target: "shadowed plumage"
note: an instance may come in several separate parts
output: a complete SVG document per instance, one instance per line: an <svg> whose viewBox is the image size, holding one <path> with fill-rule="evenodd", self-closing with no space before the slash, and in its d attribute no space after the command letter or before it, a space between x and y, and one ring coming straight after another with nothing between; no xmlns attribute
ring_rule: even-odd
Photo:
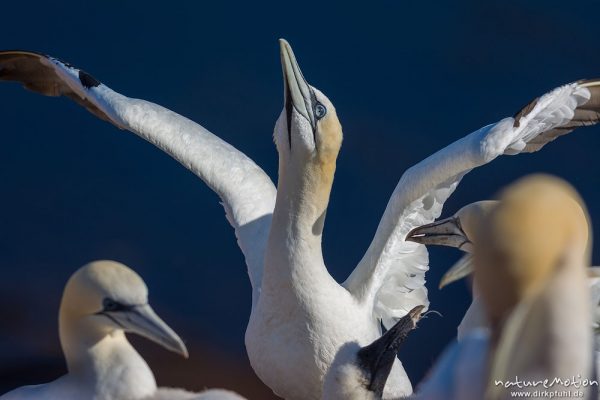
<svg viewBox="0 0 600 400"><path fill-rule="evenodd" d="M553 385L551 390L571 390L564 380L573 378L591 379L593 356L590 303L586 268L590 262L590 235L587 214L577 193L564 181L544 175L534 175L520 180L503 191L498 202L474 229L480 242L474 244L475 277L491 327L490 335L477 329L471 332L460 342L451 345L418 391L420 399L509 399L514 391L533 392L541 387L505 388L502 383L517 380L531 382L559 379L563 381ZM588 386L580 390L587 394Z"/></svg>
<svg viewBox="0 0 600 400"><path fill-rule="evenodd" d="M187 358L187 349L177 334L156 315L148 303L148 291L143 281L134 271L119 263L112 261L96 261L84 266L72 275L64 290L59 313L59 327L61 344L68 368L67 374L50 383L19 388L2 396L1 400L25 400L34 399L57 400L79 400L83 399L104 400L124 399L139 400L155 394L157 389L153 373L143 359L130 344L125 336L125 332L137 333Z"/></svg>

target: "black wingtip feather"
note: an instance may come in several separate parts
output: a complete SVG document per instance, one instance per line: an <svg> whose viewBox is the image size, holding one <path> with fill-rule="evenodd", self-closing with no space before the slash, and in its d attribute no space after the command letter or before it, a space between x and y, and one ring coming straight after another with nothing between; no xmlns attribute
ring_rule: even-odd
<svg viewBox="0 0 600 400"><path fill-rule="evenodd" d="M99 86L100 85L100 81L99 81L89 74L82 70L80 70L79 73L79 79L82 84L86 89L90 89L90 88Z"/></svg>

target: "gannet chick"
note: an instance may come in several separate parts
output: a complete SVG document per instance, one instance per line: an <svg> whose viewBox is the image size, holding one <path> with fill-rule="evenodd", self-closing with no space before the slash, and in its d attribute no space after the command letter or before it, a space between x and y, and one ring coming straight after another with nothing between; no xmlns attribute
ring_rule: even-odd
<svg viewBox="0 0 600 400"><path fill-rule="evenodd" d="M480 291L491 329L490 334L469 334L462 343L455 344L445 353L426 382L418 389L419 399L500 399L511 398L511 392L540 390L540 386L520 388L505 388L501 383L519 381L535 382L546 379L589 379L592 372L592 345L591 318L586 268L590 261L588 220L580 198L570 186L557 178L541 175L534 175L520 180L503 192L500 201L478 225L475 231L480 240L474 245L475 281ZM569 390L569 386L560 383L552 385L552 390Z"/></svg>
<svg viewBox="0 0 600 400"><path fill-rule="evenodd" d="M427 245L438 245L458 248L468 253L449 269L444 275L440 282L440 288L471 274L473 269L472 251L478 240L476 232L476 228L482 221L497 205L498 201L492 200L474 202L462 208L451 217L415 228L407 236L407 240ZM469 331L476 328L487 328L487 321L485 317L476 287L473 287L473 300L457 330L459 340ZM596 332L600 326L600 268L596 267L587 268L588 280L592 294L590 301L594 317L593 327ZM596 348L600 348L600 335L596 335Z"/></svg>
<svg viewBox="0 0 600 400"><path fill-rule="evenodd" d="M378 400L382 398L385 385L395 359L399 350L410 331L414 329L422 314L424 306L417 306L379 338L369 345L361 348L356 342L348 343L339 350L324 380L323 400Z"/></svg>
<svg viewBox="0 0 600 400"><path fill-rule="evenodd" d="M148 365L127 340L125 333L130 332L143 336L170 350L188 358L187 348L177 334L159 318L148 303L148 290L140 276L124 265L113 261L95 261L84 266L74 273L68 281L63 293L59 314L59 333L61 345L66 361L68 373L55 381L45 384L21 387L2 396L1 400L26 400L33 399L56 400L135 400L154 395L157 389L154 376Z"/></svg>

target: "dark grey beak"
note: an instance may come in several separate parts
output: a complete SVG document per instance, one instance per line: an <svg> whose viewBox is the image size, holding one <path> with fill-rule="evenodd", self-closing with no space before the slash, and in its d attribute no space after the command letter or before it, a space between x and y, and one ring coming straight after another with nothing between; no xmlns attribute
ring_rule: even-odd
<svg viewBox="0 0 600 400"><path fill-rule="evenodd" d="M415 228L408 233L406 240L426 245L436 245L447 246L457 248L467 252L472 252L472 244L462 228L459 217L451 217Z"/></svg>
<svg viewBox="0 0 600 400"><path fill-rule="evenodd" d="M378 339L366 347L361 348L358 353L358 364L366 373L365 375L370 378L369 384L367 388L381 398L388 377L399 350L408 335L416 326L416 324L421 317L424 306L417 306L410 311L407 315L402 318L389 330Z"/></svg>

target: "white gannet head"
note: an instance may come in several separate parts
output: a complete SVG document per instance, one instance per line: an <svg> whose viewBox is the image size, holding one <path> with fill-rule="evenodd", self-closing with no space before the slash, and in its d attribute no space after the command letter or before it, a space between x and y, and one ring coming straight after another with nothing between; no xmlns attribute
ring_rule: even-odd
<svg viewBox="0 0 600 400"><path fill-rule="evenodd" d="M473 247L477 240L475 230L476 225L496 206L497 201L490 200L475 202L467 205L462 208L452 216L448 218L440 220L415 228L408 233L406 240L426 245L436 245L454 247L468 253L472 253ZM465 256L456 263L445 273L440 282L439 287L440 289L449 284L465 277L472 273L473 268L470 257Z"/></svg>
<svg viewBox="0 0 600 400"><path fill-rule="evenodd" d="M410 231L406 238L406 240L428 245L436 245L454 247L462 250L468 253L472 253L473 249L477 242L476 228L481 222L494 208L498 204L498 200L488 200L471 203L465 206L451 217L418 227ZM464 256L451 267L443 276L440 281L439 287L440 289L451 283L470 275L473 271L472 257L468 256ZM590 269L589 272L590 277L594 277L597 273Z"/></svg>
<svg viewBox="0 0 600 400"><path fill-rule="evenodd" d="M382 398L384 388L399 350L409 333L415 328L418 321L421 317L424 306L417 306L401 319L389 330L378 339L369 345L361 348L358 343L354 342L347 343L339 349L324 379L323 394L323 400L378 400Z"/></svg>
<svg viewBox="0 0 600 400"><path fill-rule="evenodd" d="M473 245L475 237L475 228L481 220L498 202L491 200L489 201L480 201L472 203L462 208L451 217L415 228L408 233L406 240L426 245L434 245L447 246L457 248L469 253L473 252Z"/></svg>
<svg viewBox="0 0 600 400"><path fill-rule="evenodd" d="M274 136L280 159L280 167L285 170L292 169L300 172L300 176L310 175L320 180L325 177L327 181L332 181L335 170L335 164L343 138L342 129L333 105L327 97L317 89L309 85L304 78L290 45L284 39L280 39L280 53L284 79L284 107L275 125Z"/></svg>
<svg viewBox="0 0 600 400"><path fill-rule="evenodd" d="M188 354L186 347L179 337L153 310L148 303L148 291L146 285L138 274L124 265L113 261L96 261L83 266L71 276L64 290L59 313L61 342L68 363L77 361L82 350L91 347L107 336L113 336L128 332L136 333L149 339L172 351L180 354L187 358Z"/></svg>
<svg viewBox="0 0 600 400"><path fill-rule="evenodd" d="M509 381L518 377L522 380L536 381L540 379L571 379L578 376L582 379L590 379L592 356L591 316L586 268L590 262L589 240L590 236L588 220L584 205L574 189L560 179L542 175L535 175L521 179L503 192L500 201L482 221L476 229L479 240L474 251L475 279L485 306L492 330L492 348L487 398L505 398L509 395L503 387L493 384L495 380ZM555 389L564 389L560 384Z"/></svg>

